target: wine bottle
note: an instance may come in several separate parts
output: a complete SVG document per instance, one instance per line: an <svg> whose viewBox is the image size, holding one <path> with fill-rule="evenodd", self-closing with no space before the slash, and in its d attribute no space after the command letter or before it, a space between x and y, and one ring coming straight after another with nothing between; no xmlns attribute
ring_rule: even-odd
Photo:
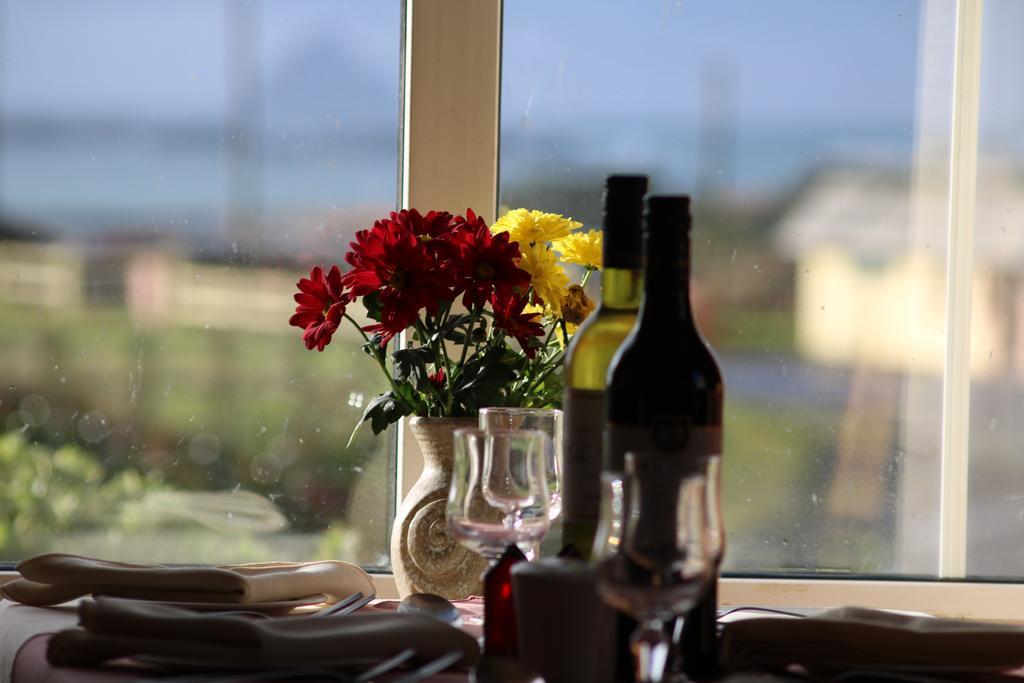
<svg viewBox="0 0 1024 683"><path fill-rule="evenodd" d="M644 230L644 292L636 324L613 359L608 372L606 406L608 425L607 469L622 472L625 453L632 451L663 453L680 474L705 468L708 458L721 455L724 386L717 361L693 319L689 293L690 247L689 234L692 222L687 196L651 196L648 201ZM717 669L716 609L717 581L713 579L693 610L686 616L681 642L684 672L693 679L709 679Z"/></svg>
<svg viewBox="0 0 1024 683"><path fill-rule="evenodd" d="M563 408L565 412L563 484L563 543L573 546L585 558L590 556L598 522L600 502L600 477L604 447L604 395L607 370L613 355L634 325L640 302L642 283L641 258L641 223L647 178L640 175L612 175L607 178L604 193L602 294L599 306L575 334L567 354Z"/></svg>

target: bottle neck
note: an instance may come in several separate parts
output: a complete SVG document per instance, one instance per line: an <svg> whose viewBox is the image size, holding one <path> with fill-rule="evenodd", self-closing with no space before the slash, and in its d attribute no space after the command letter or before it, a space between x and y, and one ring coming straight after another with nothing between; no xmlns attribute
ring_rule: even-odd
<svg viewBox="0 0 1024 683"><path fill-rule="evenodd" d="M640 268L628 268L610 267L604 269L601 274L601 308L616 310L638 310L641 303L644 279Z"/></svg>
<svg viewBox="0 0 1024 683"><path fill-rule="evenodd" d="M689 240L684 237L684 243L660 244L651 245L647 248L644 275L644 288L639 317L643 327L654 329L693 327L692 313L689 294L690 276L690 257Z"/></svg>

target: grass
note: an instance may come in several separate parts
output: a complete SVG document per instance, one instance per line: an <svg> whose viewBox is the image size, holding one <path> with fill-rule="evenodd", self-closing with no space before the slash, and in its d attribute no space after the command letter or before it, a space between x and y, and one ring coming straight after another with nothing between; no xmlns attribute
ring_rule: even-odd
<svg viewBox="0 0 1024 683"><path fill-rule="evenodd" d="M109 475L129 467L156 474L171 487L198 490L214 490L240 486L272 498L282 509L296 532L319 532L343 520L386 516L387 498L369 501L380 510L354 510L348 504L353 488L374 461L388 457L388 439L361 430L350 449L344 447L367 401L385 386L378 369L358 348L356 333L339 336L324 354L307 351L296 334L259 334L203 328L139 326L121 310L96 309L63 311L61 315L25 307L1 306L0 311L0 378L0 427L21 428L26 416L18 410L27 395L43 396L50 415L37 415L29 432L34 440L47 444L79 443L95 453ZM106 417L110 433L98 440L82 430L83 416L97 412ZM209 435L204 453L191 448L194 436ZM375 477L389 477L390 467L373 467Z"/></svg>

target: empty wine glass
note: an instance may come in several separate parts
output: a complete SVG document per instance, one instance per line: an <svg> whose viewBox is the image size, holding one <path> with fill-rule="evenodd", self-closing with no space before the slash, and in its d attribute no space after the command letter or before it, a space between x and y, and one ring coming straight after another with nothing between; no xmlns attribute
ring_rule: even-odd
<svg viewBox="0 0 1024 683"><path fill-rule="evenodd" d="M606 603L632 616L639 624L630 641L636 660L636 679L645 683L657 683L662 680L671 650L671 642L665 631L665 622L680 617L694 605L709 578L712 565L712 547L707 531L706 473L703 469L681 472L678 459L665 457L663 453L636 452L625 455L626 472L620 477L605 475L598 545L595 549L598 560L598 592Z"/></svg>
<svg viewBox="0 0 1024 683"><path fill-rule="evenodd" d="M722 461L719 455L711 455L705 459L703 466L706 482L705 488L706 528L710 566L709 577L700 600L705 608L695 610L688 615L695 623L690 624L690 632L684 634L682 617L674 624L672 639L680 656L673 663L677 670L682 667L682 656L697 654L703 662L690 662L690 671L699 671L706 676L710 666L718 660L717 644L707 636L716 632L718 599L717 594L717 581L726 546L726 534L721 504L721 489Z"/></svg>
<svg viewBox="0 0 1024 683"><path fill-rule="evenodd" d="M485 430L537 430L546 433L550 438L551 446L546 456L546 476L550 502L549 509L549 519L554 520L560 515L562 508L561 487L563 428L563 411L556 409L524 408L512 407L486 407L479 410L479 428Z"/></svg>
<svg viewBox="0 0 1024 683"><path fill-rule="evenodd" d="M550 448L550 439L544 432L533 430L502 430L460 429L455 432L452 479L447 506L447 521L450 532L462 545L494 562L509 544L519 545L529 557L534 546L547 533L550 523L545 459Z"/></svg>

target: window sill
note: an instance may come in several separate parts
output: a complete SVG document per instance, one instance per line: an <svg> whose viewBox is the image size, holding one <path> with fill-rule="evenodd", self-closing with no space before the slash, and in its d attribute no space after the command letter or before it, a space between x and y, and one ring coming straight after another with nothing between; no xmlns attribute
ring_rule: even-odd
<svg viewBox="0 0 1024 683"><path fill-rule="evenodd" d="M753 605L767 607L829 608L844 605L923 612L941 617L1024 623L1024 584L961 582L807 579L777 579L725 578L720 581L720 597L723 606ZM372 574L379 599L398 599L399 594L392 574ZM17 577L17 572L0 570L0 585Z"/></svg>

